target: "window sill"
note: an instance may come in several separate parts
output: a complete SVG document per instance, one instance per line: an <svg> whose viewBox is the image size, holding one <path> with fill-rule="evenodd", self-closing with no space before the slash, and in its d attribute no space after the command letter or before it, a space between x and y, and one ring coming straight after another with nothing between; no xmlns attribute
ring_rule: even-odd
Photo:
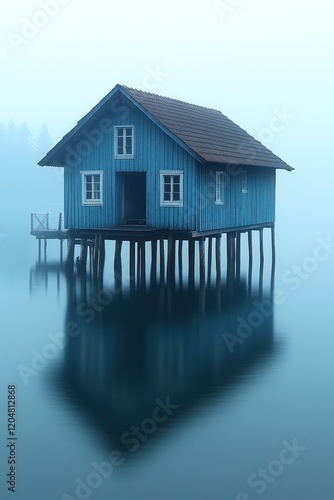
<svg viewBox="0 0 334 500"><path fill-rule="evenodd" d="M178 203L174 203L172 202L170 203L162 203L161 202L160 207L181 207L181 208L183 207L183 203L182 202Z"/></svg>

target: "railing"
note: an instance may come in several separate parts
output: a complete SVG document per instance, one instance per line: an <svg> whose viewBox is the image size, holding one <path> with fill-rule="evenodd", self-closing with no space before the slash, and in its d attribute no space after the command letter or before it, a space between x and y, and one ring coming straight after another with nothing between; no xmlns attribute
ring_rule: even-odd
<svg viewBox="0 0 334 500"><path fill-rule="evenodd" d="M31 213L31 232L36 232L57 231L61 232L62 228L62 222L63 218L62 213L59 214L58 221L58 227L52 227L50 225L51 217L52 213ZM54 225L56 226L56 221Z"/></svg>

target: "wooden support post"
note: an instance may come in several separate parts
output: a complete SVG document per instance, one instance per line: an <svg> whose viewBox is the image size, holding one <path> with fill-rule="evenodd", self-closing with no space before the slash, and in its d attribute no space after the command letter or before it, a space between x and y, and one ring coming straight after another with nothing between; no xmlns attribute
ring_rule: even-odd
<svg viewBox="0 0 334 500"><path fill-rule="evenodd" d="M94 266L94 246L92 241L91 240L90 248L89 253L90 251L90 270L92 273Z"/></svg>
<svg viewBox="0 0 334 500"><path fill-rule="evenodd" d="M271 228L271 235L272 253L272 265L274 268L276 261L276 255L275 238L275 226L274 224Z"/></svg>
<svg viewBox="0 0 334 500"><path fill-rule="evenodd" d="M165 261L164 242L164 238L160 238L160 281L161 283L164 279L165 275Z"/></svg>
<svg viewBox="0 0 334 500"><path fill-rule="evenodd" d="M47 258L47 240L45 237L44 242L44 262L46 262Z"/></svg>
<svg viewBox="0 0 334 500"><path fill-rule="evenodd" d="M145 240L141 240L139 244L140 246L140 276L141 284L144 288L146 284L146 263L145 244Z"/></svg>
<svg viewBox="0 0 334 500"><path fill-rule="evenodd" d="M153 239L151 242L151 284L152 286L156 284L157 272L157 240Z"/></svg>
<svg viewBox="0 0 334 500"><path fill-rule="evenodd" d="M103 236L101 234L99 237L99 246L98 265L98 273L99 277L102 277L104 268L105 260L105 240Z"/></svg>
<svg viewBox="0 0 334 500"><path fill-rule="evenodd" d="M62 213L59 214L58 225L58 232L61 232L62 228Z"/></svg>
<svg viewBox="0 0 334 500"><path fill-rule="evenodd" d="M235 275L235 241L234 234L230 232L228 233L227 234L227 280L229 285L232 285Z"/></svg>
<svg viewBox="0 0 334 500"><path fill-rule="evenodd" d="M122 260L121 256L122 246L122 241L121 239L117 239L115 243L114 267L114 274L115 288L118 289L122 287Z"/></svg>
<svg viewBox="0 0 334 500"><path fill-rule="evenodd" d="M60 242L60 262L62 265L63 261L63 240L61 237Z"/></svg>
<svg viewBox="0 0 334 500"><path fill-rule="evenodd" d="M189 286L193 287L194 285L194 279L195 259L195 241L191 238L188 242L188 258L189 272L188 270L189 278Z"/></svg>
<svg viewBox="0 0 334 500"><path fill-rule="evenodd" d="M261 301L263 297L263 287L264 269L264 260L261 260L260 264L259 279L259 297Z"/></svg>
<svg viewBox="0 0 334 500"><path fill-rule="evenodd" d="M199 251L200 271L200 281L201 283L205 282L205 238L200 238L199 241Z"/></svg>
<svg viewBox="0 0 334 500"><path fill-rule="evenodd" d="M139 240L137 243L137 281L138 285L140 283L141 271L141 244Z"/></svg>
<svg viewBox="0 0 334 500"><path fill-rule="evenodd" d="M221 279L221 235L220 235L216 237L216 251L215 249L216 257L216 272L217 280L220 279Z"/></svg>
<svg viewBox="0 0 334 500"><path fill-rule="evenodd" d="M67 270L68 271L73 272L74 264L74 256L75 244L75 240L72 236L68 238L68 249L66 261L65 265Z"/></svg>
<svg viewBox="0 0 334 500"><path fill-rule="evenodd" d="M211 280L212 262L212 243L213 237L209 237L208 242L208 284L210 284Z"/></svg>
<svg viewBox="0 0 334 500"><path fill-rule="evenodd" d="M236 240L235 235L233 232L231 235L231 253L232 267L233 275L235 271L236 253Z"/></svg>
<svg viewBox="0 0 334 500"><path fill-rule="evenodd" d="M241 232L239 231L237 232L236 243L236 275L237 281L240 281L241 269Z"/></svg>
<svg viewBox="0 0 334 500"><path fill-rule="evenodd" d="M272 295L275 289L275 265L273 261L272 265L271 272L270 291Z"/></svg>
<svg viewBox="0 0 334 500"><path fill-rule="evenodd" d="M253 257L253 253L252 236L252 230L249 230L248 233L248 239L249 257L249 267L252 267Z"/></svg>
<svg viewBox="0 0 334 500"><path fill-rule="evenodd" d="M94 239L94 246L93 265L93 270L94 276L97 276L98 272L99 256L99 237L97 234Z"/></svg>
<svg viewBox="0 0 334 500"><path fill-rule="evenodd" d="M86 272L87 258L87 240L83 239L82 241L81 239L81 247L80 258L78 262L79 266L79 271Z"/></svg>
<svg viewBox="0 0 334 500"><path fill-rule="evenodd" d="M40 264L41 260L41 238L38 238L38 261Z"/></svg>
<svg viewBox="0 0 334 500"><path fill-rule="evenodd" d="M167 274L168 278L175 278L175 240L173 236L169 234L168 239L168 247L167 268Z"/></svg>
<svg viewBox="0 0 334 500"><path fill-rule="evenodd" d="M262 227L259 231L260 245L260 262L262 263L264 260L264 250L263 233L263 229Z"/></svg>
<svg viewBox="0 0 334 500"><path fill-rule="evenodd" d="M129 254L130 263L129 267L130 271L130 286L134 284L135 278L135 241L131 240L130 243L130 256Z"/></svg>
<svg viewBox="0 0 334 500"><path fill-rule="evenodd" d="M182 286L183 276L183 241L184 240L180 239L178 245L178 260L179 278L179 282L180 286Z"/></svg>

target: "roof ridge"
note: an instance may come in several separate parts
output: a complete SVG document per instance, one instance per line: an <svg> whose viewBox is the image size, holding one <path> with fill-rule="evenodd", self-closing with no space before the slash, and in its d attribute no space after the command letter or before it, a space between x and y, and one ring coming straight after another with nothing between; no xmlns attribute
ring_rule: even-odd
<svg viewBox="0 0 334 500"><path fill-rule="evenodd" d="M119 84L120 87L127 91L133 91L152 97L163 99L167 101L170 101L187 105L192 107L204 109L209 111L213 111L220 114L220 115L224 114L219 110L217 109L190 103L190 102L165 96L151 92L141 90L121 84Z"/></svg>

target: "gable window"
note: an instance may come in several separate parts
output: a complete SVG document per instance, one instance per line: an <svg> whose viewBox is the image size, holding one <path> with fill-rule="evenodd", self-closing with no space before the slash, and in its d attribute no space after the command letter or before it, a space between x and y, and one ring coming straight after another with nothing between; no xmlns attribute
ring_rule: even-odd
<svg viewBox="0 0 334 500"><path fill-rule="evenodd" d="M215 204L220 205L224 204L224 180L225 172L216 172L216 189L215 200Z"/></svg>
<svg viewBox="0 0 334 500"><path fill-rule="evenodd" d="M127 127L115 127L115 158L133 158L134 154L134 126L129 126Z"/></svg>
<svg viewBox="0 0 334 500"><path fill-rule="evenodd" d="M160 182L161 202L161 206L183 206L183 171L161 171L160 174Z"/></svg>
<svg viewBox="0 0 334 500"><path fill-rule="evenodd" d="M103 175L103 171L81 171L82 179L82 201L83 205L102 205Z"/></svg>
<svg viewBox="0 0 334 500"><path fill-rule="evenodd" d="M247 193L248 191L248 182L247 173L246 171L242 171L242 193Z"/></svg>

